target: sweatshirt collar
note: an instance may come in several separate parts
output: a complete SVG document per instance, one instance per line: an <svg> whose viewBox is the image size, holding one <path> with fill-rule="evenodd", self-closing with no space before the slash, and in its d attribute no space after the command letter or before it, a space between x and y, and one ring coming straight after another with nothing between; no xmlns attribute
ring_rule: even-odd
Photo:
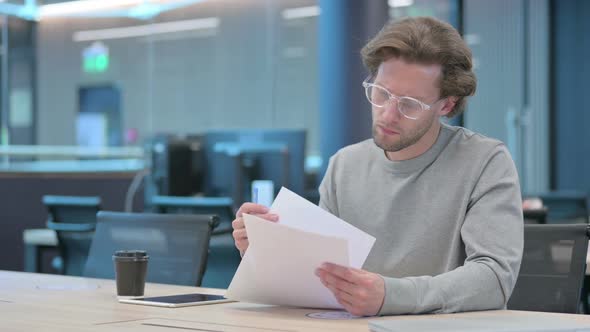
<svg viewBox="0 0 590 332"><path fill-rule="evenodd" d="M436 141L426 152L414 158L406 160L396 161L392 161L388 159L383 149L379 147L373 142L375 150L374 152L379 154L378 162L389 171L393 173L411 173L424 168L433 162L448 143L452 135L452 127L444 123L441 123L441 127Z"/></svg>

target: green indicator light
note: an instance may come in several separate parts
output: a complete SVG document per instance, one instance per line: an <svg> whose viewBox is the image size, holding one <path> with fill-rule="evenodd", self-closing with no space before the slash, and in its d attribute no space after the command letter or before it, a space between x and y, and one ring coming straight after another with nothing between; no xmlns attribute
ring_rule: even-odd
<svg viewBox="0 0 590 332"><path fill-rule="evenodd" d="M96 71L95 66L95 62L94 57L85 57L83 61L83 66L84 72L91 73Z"/></svg>
<svg viewBox="0 0 590 332"><path fill-rule="evenodd" d="M107 70L109 65L109 59L108 55L104 54L103 54L95 57L95 71L98 72L103 72Z"/></svg>

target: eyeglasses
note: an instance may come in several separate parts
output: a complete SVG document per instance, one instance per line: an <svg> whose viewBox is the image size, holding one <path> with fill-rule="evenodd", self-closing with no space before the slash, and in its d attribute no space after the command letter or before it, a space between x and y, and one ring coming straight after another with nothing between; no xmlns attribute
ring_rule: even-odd
<svg viewBox="0 0 590 332"><path fill-rule="evenodd" d="M426 104L414 98L405 96L396 96L383 87L372 83L369 83L367 78L362 84L365 89L367 99L373 106L381 108L385 107L390 101L397 101L397 110L405 117L409 119L416 120L423 112L430 110L432 106L444 98L438 100L431 105Z"/></svg>

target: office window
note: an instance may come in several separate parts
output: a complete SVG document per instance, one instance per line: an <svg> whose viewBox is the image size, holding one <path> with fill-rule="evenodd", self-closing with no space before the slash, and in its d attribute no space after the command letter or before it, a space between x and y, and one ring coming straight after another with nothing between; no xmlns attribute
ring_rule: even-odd
<svg viewBox="0 0 590 332"><path fill-rule="evenodd" d="M101 17L87 18L59 17L42 19L38 24L38 95L39 113L38 144L47 145L104 144L122 146L139 144L142 139L161 132L188 134L219 128L308 128L309 153L317 151L317 14L316 0L267 1L263 0L204 1L162 13L150 19L139 19L127 17Z"/></svg>

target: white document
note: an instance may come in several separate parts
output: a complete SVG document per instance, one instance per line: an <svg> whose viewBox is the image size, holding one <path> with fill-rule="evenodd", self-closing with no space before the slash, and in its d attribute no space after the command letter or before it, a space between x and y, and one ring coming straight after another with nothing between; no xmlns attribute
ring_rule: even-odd
<svg viewBox="0 0 590 332"><path fill-rule="evenodd" d="M279 223L270 222L252 215L245 215L244 219L249 240L249 247L241 262L225 295L229 299L240 301L269 304L305 307L338 309L342 308L333 295L321 282L314 272L323 262L330 262L341 265L361 268L374 242L375 238L352 226L284 188L282 188L271 208L271 212L279 214Z"/></svg>
<svg viewBox="0 0 590 332"><path fill-rule="evenodd" d="M349 243L349 255L350 261L348 265L355 268L361 268L375 242L375 238L310 202L289 190L283 187L278 194L270 209L272 213L278 214L280 219L279 223L285 225L310 232L331 236L346 238Z"/></svg>
<svg viewBox="0 0 590 332"><path fill-rule="evenodd" d="M321 308L342 308L330 291L324 286L314 272L322 263L327 261L346 266L348 262L348 245L345 239L332 237L306 232L272 222L267 221L252 215L244 215L244 220L248 234L250 245L225 295L228 299L267 304Z"/></svg>

